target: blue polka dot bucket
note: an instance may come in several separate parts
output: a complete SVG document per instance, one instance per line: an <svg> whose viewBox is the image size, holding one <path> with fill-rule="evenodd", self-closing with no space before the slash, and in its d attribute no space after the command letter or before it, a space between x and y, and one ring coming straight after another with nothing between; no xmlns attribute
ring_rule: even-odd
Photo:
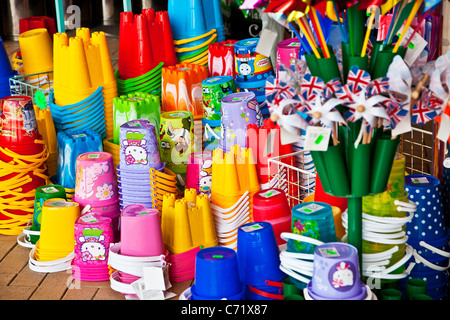
<svg viewBox="0 0 450 320"><path fill-rule="evenodd" d="M421 240L442 238L446 235L447 229L445 224L441 193L440 188L440 182L437 178L427 175L420 175L409 175L405 177L405 190L409 193L408 198L417 205L417 209L412 220L406 225L406 232L408 237L413 240L423 239Z"/></svg>

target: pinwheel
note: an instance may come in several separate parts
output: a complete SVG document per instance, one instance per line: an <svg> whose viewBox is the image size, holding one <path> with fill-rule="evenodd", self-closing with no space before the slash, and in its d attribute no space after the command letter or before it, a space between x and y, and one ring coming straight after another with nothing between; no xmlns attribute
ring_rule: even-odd
<svg viewBox="0 0 450 320"><path fill-rule="evenodd" d="M411 123L422 125L430 121L439 115L441 111L438 104L438 100L430 94L430 90L426 86L429 75L424 73L421 80L415 83L410 69L399 55L394 57L393 62L390 66L387 75L389 79L389 89L391 93L391 97L395 98L396 103L402 105L406 110L410 110L411 114ZM391 119L391 123L396 122L397 124L408 114L404 112L393 114L400 119L395 120Z"/></svg>
<svg viewBox="0 0 450 320"><path fill-rule="evenodd" d="M345 124L345 120L342 116L340 112L335 108L343 102L339 99L333 98L329 99L325 99L323 95L317 94L314 99L307 102L303 104L303 108L302 112L307 114L311 117L310 124L312 125L316 125L320 124L324 127L334 129L337 123Z"/></svg>
<svg viewBox="0 0 450 320"><path fill-rule="evenodd" d="M367 71L361 70L358 67L354 66L350 69L347 79L347 83L335 94L337 98L341 100L341 103L350 109L344 114L347 121L354 122L361 120L363 120L359 137L355 143L356 147L358 145L362 137L364 136L363 143L369 143L371 134L368 134L372 129L379 126L378 119L390 119L384 104L391 98L378 94L371 95L376 91L375 88L380 88L383 86L376 86Z"/></svg>
<svg viewBox="0 0 450 320"><path fill-rule="evenodd" d="M279 105L283 99L293 99L297 95L294 88L287 83L272 76L266 80L266 95L267 101L269 105Z"/></svg>
<svg viewBox="0 0 450 320"><path fill-rule="evenodd" d="M293 87L290 86L286 83L278 80L273 77L269 77L266 82L266 92L267 102L271 116L271 120L276 123L282 128L292 134L296 135L300 135L300 129L306 129L308 125L308 121L297 112L297 107L303 101L296 93Z"/></svg>

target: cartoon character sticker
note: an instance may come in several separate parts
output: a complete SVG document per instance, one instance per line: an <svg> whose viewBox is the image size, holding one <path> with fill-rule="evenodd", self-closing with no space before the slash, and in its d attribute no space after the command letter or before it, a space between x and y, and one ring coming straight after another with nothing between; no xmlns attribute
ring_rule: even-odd
<svg viewBox="0 0 450 320"><path fill-rule="evenodd" d="M94 190L94 184L103 174L107 173L111 170L110 166L106 163L99 162L101 163L94 163L90 166L85 169L80 164L77 169L78 173L76 176L76 185L75 187L77 195L80 199L88 199L95 194L96 198L99 200L108 200L112 198L115 194L113 186L106 183Z"/></svg>
<svg viewBox="0 0 450 320"><path fill-rule="evenodd" d="M199 179L199 183L198 187L199 193L204 194L209 196L211 195L212 179L212 160L205 160L202 164L201 170L200 173L201 178Z"/></svg>
<svg viewBox="0 0 450 320"><path fill-rule="evenodd" d="M92 261L106 261L107 257L107 249L105 243L105 237L102 233L105 231L97 228L84 228L83 231L83 236L79 237L78 240L81 245L80 252L81 250L81 258L83 262Z"/></svg>
<svg viewBox="0 0 450 320"><path fill-rule="evenodd" d="M147 150L145 148L147 145L147 141L144 139L145 135L144 133L130 131L126 133L126 139L123 140L122 143L124 147L125 161L128 166L133 165L147 165L149 161L148 156Z"/></svg>
<svg viewBox="0 0 450 320"><path fill-rule="evenodd" d="M329 274L329 280L333 288L339 291L348 291L354 286L355 282L355 274L356 270L354 265L350 262L346 261L341 261L336 264L330 269Z"/></svg>
<svg viewBox="0 0 450 320"><path fill-rule="evenodd" d="M189 151L191 143L191 127L192 123L190 118L183 118L182 121L182 128L174 128L171 121L168 126L167 134L175 144L174 149L178 152L180 157L187 153Z"/></svg>

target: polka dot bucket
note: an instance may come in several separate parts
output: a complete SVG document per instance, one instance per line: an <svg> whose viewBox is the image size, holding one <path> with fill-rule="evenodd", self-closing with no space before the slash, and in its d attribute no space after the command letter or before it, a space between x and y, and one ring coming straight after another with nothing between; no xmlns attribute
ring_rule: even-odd
<svg viewBox="0 0 450 320"><path fill-rule="evenodd" d="M441 193L440 192L440 181L434 177L426 175L409 175L405 177L405 189L409 194L408 198L417 205L417 209L412 220L406 225L406 232L408 237L412 240L424 240L441 238L445 236L447 232L447 229L445 224Z"/></svg>

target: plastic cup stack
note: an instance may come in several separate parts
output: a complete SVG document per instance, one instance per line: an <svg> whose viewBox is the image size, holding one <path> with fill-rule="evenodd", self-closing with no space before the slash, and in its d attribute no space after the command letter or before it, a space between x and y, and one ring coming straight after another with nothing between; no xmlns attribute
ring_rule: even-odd
<svg viewBox="0 0 450 320"><path fill-rule="evenodd" d="M235 55L234 44L238 41L232 40L228 40L222 42L210 44L209 46L208 63L208 67L209 77L224 76L230 76L234 79L236 76L235 59Z"/></svg>
<svg viewBox="0 0 450 320"><path fill-rule="evenodd" d="M256 52L256 49L260 39L258 38L251 38L237 41L234 46L235 48L236 72L236 86L239 93L247 90L254 93L259 104L261 104L266 101L265 88L267 78L271 76L275 76L270 58L262 55Z"/></svg>
<svg viewBox="0 0 450 320"><path fill-rule="evenodd" d="M43 273L58 272L70 270L72 261L74 256L74 247L75 225L76 220L80 217L80 208L78 203L68 202L63 199L50 199L45 202L42 209L41 228L40 238L35 247L30 252L29 266L31 270Z"/></svg>
<svg viewBox="0 0 450 320"><path fill-rule="evenodd" d="M314 251L314 257L313 276L304 291L305 300L376 300L376 297L360 278L358 255L356 248L351 245L344 243L331 242L316 247Z"/></svg>
<svg viewBox="0 0 450 320"><path fill-rule="evenodd" d="M5 48L2 39L0 39L0 98L6 97L10 96L10 83L9 79L15 75L15 73L13 69Z"/></svg>
<svg viewBox="0 0 450 320"><path fill-rule="evenodd" d="M110 281L112 289L126 295L131 295L136 296L137 293L131 284L136 281L144 277L144 268L149 267L166 269L167 250L164 250L159 211L146 207L143 205L137 204L128 206L122 211L121 218L121 229L120 242L109 247L109 266L115 270L111 276Z"/></svg>
<svg viewBox="0 0 450 320"><path fill-rule="evenodd" d="M73 196L75 191L76 177L77 172L76 169L76 161L79 155L90 152L98 152L103 151L101 137L97 132L87 129L89 130L75 131L58 132L57 136L58 154L57 176L52 177L53 182L66 188L67 196L70 200Z"/></svg>
<svg viewBox="0 0 450 320"><path fill-rule="evenodd" d="M130 121L140 119L147 120L156 128L158 136L159 137L161 111L160 98L156 96L141 92L138 92L118 97L114 99L114 138L113 143L119 145L120 145L120 126Z"/></svg>
<svg viewBox="0 0 450 320"><path fill-rule="evenodd" d="M74 257L72 265L72 274L74 279L91 282L98 281L108 281L110 276L110 271L108 266L109 250L110 246L114 243L114 237L111 219L95 212L82 215L75 224L75 238Z"/></svg>
<svg viewBox="0 0 450 320"><path fill-rule="evenodd" d="M225 30L219 0L196 0L188 2L181 0L170 0L168 3L168 10L170 18L177 57L179 62L196 64L206 66L208 63L208 47L212 43L225 41Z"/></svg>
<svg viewBox="0 0 450 320"><path fill-rule="evenodd" d="M195 282L191 289L191 300L245 300L246 287L240 280L237 252L229 248L219 247L211 247L199 251L196 256L195 267Z"/></svg>
<svg viewBox="0 0 450 320"><path fill-rule="evenodd" d="M211 208L213 213L218 240L220 246L226 246L233 249L237 248L237 236L238 228L242 225L253 221L253 195L261 190L257 175L255 163L253 159L252 151L248 149L242 149L236 145L231 152L225 153L220 149L214 150L213 155L211 199Z"/></svg>
<svg viewBox="0 0 450 320"><path fill-rule="evenodd" d="M0 215L0 233L19 236L32 218L34 209L35 189L47 184L48 180L46 162L48 155L48 150L38 130L32 101L31 97L15 96L1 99L0 110L2 114L3 126L0 135L0 202L1 206Z"/></svg>
<svg viewBox="0 0 450 320"><path fill-rule="evenodd" d="M280 262L278 246L275 237L274 231L271 224L267 222L253 222L240 227L238 233L238 239L237 252L240 280L246 287L246 300L283 300L283 280L287 277L279 268Z"/></svg>
<svg viewBox="0 0 450 320"><path fill-rule="evenodd" d="M407 279L414 278L418 278L426 280L428 285L427 294L434 300L441 300L448 294L448 275L447 270L450 265L450 249L449 244L450 232L445 223L440 186L440 181L433 176L416 174L414 175L409 175L405 177L405 190L409 193L408 198L417 205L417 209L411 221L406 224L406 234L408 237L408 244L412 246L414 250L412 261L416 262L409 275L400 282L400 288L405 291Z"/></svg>
<svg viewBox="0 0 450 320"><path fill-rule="evenodd" d="M194 279L195 273L195 257L197 252L202 248L217 246L218 243L208 196L199 194L193 189L185 190L184 198L180 199L176 199L174 195L168 194L164 195L163 201L162 218L162 229L164 246L170 253L168 260L171 264L169 272L171 281L178 282Z"/></svg>
<svg viewBox="0 0 450 320"><path fill-rule="evenodd" d="M203 104L202 83L208 76L208 72L206 67L189 63L184 63L173 66L165 67L162 70L162 105L161 107L163 112L178 111L187 111L192 113L194 117L203 117Z"/></svg>
<svg viewBox="0 0 450 320"><path fill-rule="evenodd" d="M50 107L58 131L65 130L90 128L95 130L105 138L113 138L113 99L118 96L118 89L105 34L101 32L94 32L91 36L89 28L76 29L76 36L69 38L66 33L54 35L54 94L51 98Z"/></svg>

